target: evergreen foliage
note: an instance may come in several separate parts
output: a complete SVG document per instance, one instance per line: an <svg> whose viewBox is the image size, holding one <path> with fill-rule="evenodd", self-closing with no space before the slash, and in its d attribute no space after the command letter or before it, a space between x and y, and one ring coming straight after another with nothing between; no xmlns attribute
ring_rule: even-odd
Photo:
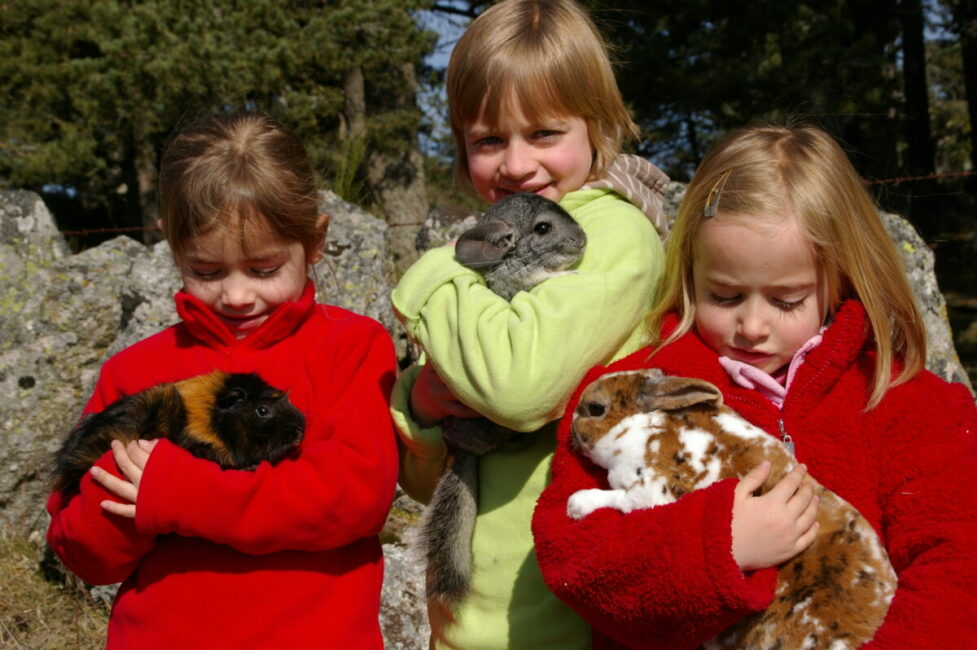
<svg viewBox="0 0 977 650"><path fill-rule="evenodd" d="M0 184L58 194L84 212L85 226L139 226L154 221L155 168L168 135L181 123L204 111L254 108L269 111L298 133L328 183L335 172L349 174L340 140L347 136L342 80L351 68L360 67L366 80L366 147L397 150L410 146L421 119L414 102L403 100L402 65L420 66L422 58L433 47L435 36L419 28L413 13L428 4L423 0L344 0L340 1L220 0L12 0L0 6L0 152Z"/></svg>

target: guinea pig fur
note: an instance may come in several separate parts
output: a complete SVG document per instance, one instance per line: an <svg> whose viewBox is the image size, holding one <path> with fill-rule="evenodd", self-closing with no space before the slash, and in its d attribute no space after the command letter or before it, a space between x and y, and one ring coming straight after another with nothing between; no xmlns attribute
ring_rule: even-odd
<svg viewBox="0 0 977 650"><path fill-rule="evenodd" d="M609 490L593 489L576 491L568 501L568 515L578 520L598 508L611 507L625 512L672 503L687 493L728 477L742 477L766 458L773 468L761 491L766 492L794 467L795 461L783 443L754 426L722 404L722 394L713 384L699 379L666 376L658 369L608 373L589 385L582 394L572 420L573 443L594 462L608 470ZM809 477L820 499L817 521L821 524L813 545L779 567L774 602L764 611L747 617L705 644L705 648L855 648L870 640L883 621L898 583L884 547L870 524L847 502Z"/></svg>
<svg viewBox="0 0 977 650"><path fill-rule="evenodd" d="M101 412L86 416L71 430L56 457L53 489L66 494L77 492L80 479L96 460L108 450L113 439L126 443L137 439L166 438L186 449L196 456L216 462L223 468L252 469L265 460L275 463L299 445L304 432L304 417L289 401L285 393L271 386L254 373L227 373L217 371L173 383L164 383L115 401Z"/></svg>

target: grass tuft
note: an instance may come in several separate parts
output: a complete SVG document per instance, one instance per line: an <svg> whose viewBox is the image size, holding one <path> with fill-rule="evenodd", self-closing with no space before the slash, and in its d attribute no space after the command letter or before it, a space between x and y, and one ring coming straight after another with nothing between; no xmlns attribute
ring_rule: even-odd
<svg viewBox="0 0 977 650"><path fill-rule="evenodd" d="M77 589L47 580L39 569L39 546L24 536L0 529L0 647L9 649L54 650L62 649L81 650L104 648L108 613Z"/></svg>

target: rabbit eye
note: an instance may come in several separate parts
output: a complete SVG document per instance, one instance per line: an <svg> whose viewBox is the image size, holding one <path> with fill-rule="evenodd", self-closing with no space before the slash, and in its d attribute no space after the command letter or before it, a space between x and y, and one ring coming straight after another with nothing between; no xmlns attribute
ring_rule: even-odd
<svg viewBox="0 0 977 650"><path fill-rule="evenodd" d="M599 417L604 415L606 409L604 405L596 402L591 402L586 405L587 412L590 416L595 417Z"/></svg>
<svg viewBox="0 0 977 650"><path fill-rule="evenodd" d="M544 235L550 232L552 228L551 224L548 222L539 222L534 225L534 232L541 235Z"/></svg>
<svg viewBox="0 0 977 650"><path fill-rule="evenodd" d="M265 418L269 417L271 413L270 409L267 406L260 405L255 408L255 413L259 416L257 417Z"/></svg>

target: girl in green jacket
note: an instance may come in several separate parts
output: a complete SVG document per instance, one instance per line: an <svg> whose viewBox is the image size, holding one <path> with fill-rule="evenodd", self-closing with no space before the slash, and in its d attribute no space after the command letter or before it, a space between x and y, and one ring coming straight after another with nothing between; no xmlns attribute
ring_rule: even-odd
<svg viewBox="0 0 977 650"><path fill-rule="evenodd" d="M667 176L645 160L620 154L623 139L638 134L621 98L603 40L587 14L571 0L504 0L482 13L458 41L448 66L447 87L451 125L458 153L457 178L491 204L515 192L533 192L559 202L584 229L588 246L574 273L553 278L507 301L489 291L480 275L455 261L453 245L429 251L405 273L392 295L393 305L412 339L422 347L426 363L403 372L392 395L392 410L402 442L400 484L411 497L427 502L446 464L446 450L438 424L445 416L484 416L522 434L481 458L479 469L479 510L472 542L473 570L471 591L454 612L429 602L433 646L473 650L495 648L574 649L591 647L589 627L549 592L543 582L534 555L530 523L536 499L549 480L550 461L555 447L555 421L587 369L634 352L647 341L642 325L662 273L664 222L661 207Z"/></svg>

